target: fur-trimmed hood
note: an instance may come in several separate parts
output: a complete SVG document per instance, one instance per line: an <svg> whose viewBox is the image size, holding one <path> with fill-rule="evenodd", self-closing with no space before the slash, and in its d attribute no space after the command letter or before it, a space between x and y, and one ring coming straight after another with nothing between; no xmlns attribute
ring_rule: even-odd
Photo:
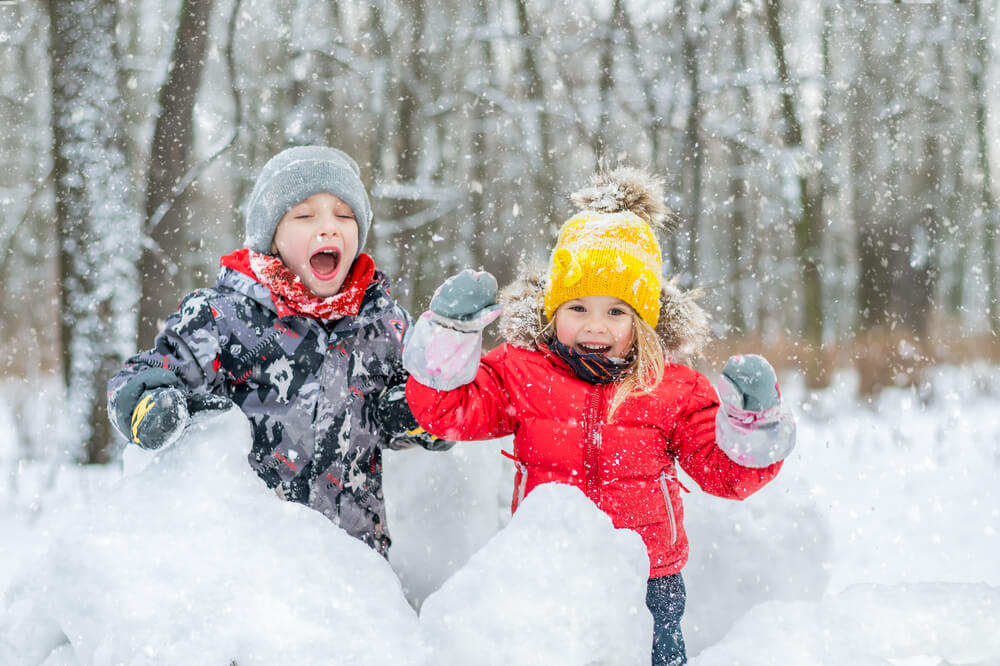
<svg viewBox="0 0 1000 666"><path fill-rule="evenodd" d="M545 284L545 268L537 266L521 266L519 278L501 290L500 301L504 309L499 321L499 332L503 339L514 346L533 350L537 349L537 341L546 323L543 304L543 295ZM661 308L656 331L668 355L690 357L697 356L710 339L708 315L696 302L701 293L697 290L685 292L679 288L675 279L664 280L660 298Z"/></svg>

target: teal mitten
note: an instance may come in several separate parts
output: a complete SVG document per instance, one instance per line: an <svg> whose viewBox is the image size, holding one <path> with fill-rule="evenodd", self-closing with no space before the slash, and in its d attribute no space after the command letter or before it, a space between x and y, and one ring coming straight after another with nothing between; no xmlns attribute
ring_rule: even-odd
<svg viewBox="0 0 1000 666"><path fill-rule="evenodd" d="M780 403L780 395L777 385L777 377L773 368L764 357L754 354L736 355L729 358L722 372L723 376L740 395L743 404L735 405L747 411L760 412L770 408Z"/></svg>
<svg viewBox="0 0 1000 666"><path fill-rule="evenodd" d="M465 321L477 318L487 310L496 306L498 290L497 282L494 276L487 272L477 272L470 269L466 269L450 277L435 291L430 304L430 310L436 315L460 321Z"/></svg>

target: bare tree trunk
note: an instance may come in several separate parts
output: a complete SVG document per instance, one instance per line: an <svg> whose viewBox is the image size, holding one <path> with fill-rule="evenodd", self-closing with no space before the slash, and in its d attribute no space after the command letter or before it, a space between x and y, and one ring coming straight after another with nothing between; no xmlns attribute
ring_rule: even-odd
<svg viewBox="0 0 1000 666"><path fill-rule="evenodd" d="M824 325L820 264L823 220L824 181L819 174L810 169L798 175L800 215L793 225L797 257L799 264L801 280L802 330L808 347L806 357L809 362L804 369L807 383L811 387L825 386L829 381L829 375L821 359ZM777 64L779 79L782 85L781 102L785 146L804 157L807 149L804 143L802 127L796 108L796 99L785 51L785 42L780 22L781 6L780 0L765 0L765 24Z"/></svg>
<svg viewBox="0 0 1000 666"><path fill-rule="evenodd" d="M982 0L972 0L972 21L974 33L973 52L974 61L970 69L971 86L975 96L976 141L977 158L981 187L980 196L983 213L983 245L989 326L995 342L1000 340L1000 303L998 299L998 276L996 246L998 231L998 213L992 187L989 153L989 140L987 122L988 107L986 70L989 65L988 49L990 32L988 23L993 23L993 12L982 12Z"/></svg>
<svg viewBox="0 0 1000 666"><path fill-rule="evenodd" d="M702 116L702 105L700 75L699 46L696 32L689 24L689 0L679 0L677 9L678 21L682 34L682 60L689 84L689 102L684 133L684 149L683 156L687 203L684 213L685 221L688 227L688 240L687 269L681 274L687 278L681 280L688 286L696 282L699 258L698 253L702 199L704 152L700 136Z"/></svg>
<svg viewBox="0 0 1000 666"><path fill-rule="evenodd" d="M176 191L191 166L191 155L194 139L193 110L200 85L208 39L208 26L213 0L183 0L167 78L159 92L159 115L154 129L147 180L146 203L146 220L157 222L155 227L146 229L147 239L140 262L140 271L142 282L139 325L139 348L149 348L159 330L159 321L172 311L185 293L193 288L186 271L178 271L178 264L183 262L187 249L187 232L188 216L184 213L183 198L178 200ZM166 207L170 210L164 214L160 207Z"/></svg>
<svg viewBox="0 0 1000 666"><path fill-rule="evenodd" d="M137 297L134 288L138 217L133 200L121 125L124 114L119 82L119 61L115 46L116 0L50 0L53 155L59 249L60 324L70 437L83 443L82 458L90 464L110 461L111 430L105 407L105 380L118 369L135 339L133 310Z"/></svg>
<svg viewBox="0 0 1000 666"><path fill-rule="evenodd" d="M731 204L729 238L729 258L731 269L727 278L730 300L729 320L733 331L736 335L744 335L746 331L746 316L744 308L743 281L752 271L743 270L750 258L746 250L747 213L749 206L747 194L747 171L749 167L746 148L738 140L732 149L731 174L729 179ZM746 43L746 29L744 17L738 18L735 49L740 68L746 69L749 61ZM741 90L741 114L746 122L752 122L753 111L749 88L744 85Z"/></svg>
<svg viewBox="0 0 1000 666"><path fill-rule="evenodd" d="M598 77L599 85L600 115L597 142L599 148L598 159L600 163L611 159L614 149L611 126L611 98L614 88L614 45L615 17L622 12L620 6L623 0L615 0L613 10L608 22L603 28L602 46L599 59L599 73Z"/></svg>
<svg viewBox="0 0 1000 666"><path fill-rule="evenodd" d="M525 96L534 103L537 116L538 139L538 148L541 159L541 165L534 177L534 182L541 220L549 220L550 224L538 224L539 236L536 241L543 246L548 247L555 241L559 220L554 219L556 208L556 169L554 152L550 144L551 129L548 112L545 85L534 51L535 45L525 0L516 0L519 31L522 38L522 58L526 81L524 92Z"/></svg>

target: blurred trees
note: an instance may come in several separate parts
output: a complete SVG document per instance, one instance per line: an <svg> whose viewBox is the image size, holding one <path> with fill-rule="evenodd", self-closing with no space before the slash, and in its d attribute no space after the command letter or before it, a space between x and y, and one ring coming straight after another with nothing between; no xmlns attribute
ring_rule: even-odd
<svg viewBox="0 0 1000 666"><path fill-rule="evenodd" d="M64 338L82 312L46 296L68 257L62 238L71 219L104 249L114 245L127 265L139 266L134 240L142 239L143 343L187 290L213 281L219 255L242 244L241 206L263 162L287 145L318 142L339 146L357 157L374 198L376 221L368 248L406 306L419 311L442 277L468 264L490 269L505 284L523 260L545 260L558 225L571 211L564 195L587 180L599 160L647 165L666 177L671 204L681 215L679 231L664 238L666 270L704 288L719 336L739 336L743 345L786 350L776 363L801 368L813 386L829 381L829 366L849 359L860 369L862 391L912 380L922 358L944 357L965 338L1000 332L996 260L997 212L991 155L997 94L994 2L881 3L679 0L666 3L570 3L560 0L326 2L322 0L183 0L128 3L88 41L74 43L74 2L53 1L47 7L20 2L0 7L2 74L3 217L0 223L7 316L0 323L0 335L39 351L6 359L8 371L24 374L61 355L52 322L64 312ZM89 285L77 301L90 312L128 306L131 318L100 334L134 344L136 274L79 268ZM87 191L88 162L66 160L67 134L75 131L107 170L97 202L66 188L77 180ZM83 113L57 101L98 98L104 125L83 135ZM56 75L74 48L86 64L58 85ZM53 78L38 75L39 40L47 44ZM121 210L121 222L108 222L108 206ZM114 9L116 2L89 0L89 6ZM140 235L135 211L144 211L145 227Z"/></svg>
<svg viewBox="0 0 1000 666"><path fill-rule="evenodd" d="M92 463L108 462L111 431L104 400L106 379L118 369L134 338L135 319L132 313L137 293L135 264L138 221L128 170L122 126L124 103L120 86L121 68L116 38L117 0L49 0L51 85L52 179L55 196L54 214L61 369L66 391L67 432L83 444L82 458Z"/></svg>

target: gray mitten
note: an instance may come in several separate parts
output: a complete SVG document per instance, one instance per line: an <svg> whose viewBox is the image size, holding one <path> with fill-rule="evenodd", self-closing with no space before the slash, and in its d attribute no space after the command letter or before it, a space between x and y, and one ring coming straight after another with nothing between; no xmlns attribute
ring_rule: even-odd
<svg viewBox="0 0 1000 666"><path fill-rule="evenodd" d="M739 394L741 399L741 404L735 405L747 411L760 412L780 404L780 394L777 387L777 377L773 368L765 358L759 355L748 354L732 356L727 362L722 372L723 376Z"/></svg>
<svg viewBox="0 0 1000 666"><path fill-rule="evenodd" d="M498 308L497 302L498 286L495 277L487 272L477 272L470 269L466 269L450 277L435 291L430 304L430 310L439 316L461 321L473 320Z"/></svg>

